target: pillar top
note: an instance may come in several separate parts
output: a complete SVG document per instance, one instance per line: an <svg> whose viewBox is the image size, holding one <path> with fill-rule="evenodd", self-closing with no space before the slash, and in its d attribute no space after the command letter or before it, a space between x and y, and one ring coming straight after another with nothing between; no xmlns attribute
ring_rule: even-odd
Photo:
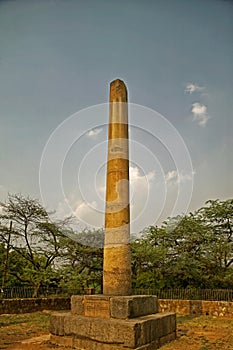
<svg viewBox="0 0 233 350"><path fill-rule="evenodd" d="M110 83L110 102L127 102L127 89L125 84L122 80L118 79L116 79Z"/></svg>

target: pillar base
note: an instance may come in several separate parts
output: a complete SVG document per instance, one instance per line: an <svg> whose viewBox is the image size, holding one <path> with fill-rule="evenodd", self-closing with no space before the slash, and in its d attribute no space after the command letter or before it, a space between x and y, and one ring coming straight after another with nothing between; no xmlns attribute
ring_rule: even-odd
<svg viewBox="0 0 233 350"><path fill-rule="evenodd" d="M56 313L51 316L50 325L50 330L51 334L50 341L54 344L73 347L73 349L84 350L153 350L160 347L165 343L175 339L176 335L176 317L174 313L157 313L157 299L152 296L116 296L91 295L87 296L72 296L71 305L71 312L67 313Z"/></svg>

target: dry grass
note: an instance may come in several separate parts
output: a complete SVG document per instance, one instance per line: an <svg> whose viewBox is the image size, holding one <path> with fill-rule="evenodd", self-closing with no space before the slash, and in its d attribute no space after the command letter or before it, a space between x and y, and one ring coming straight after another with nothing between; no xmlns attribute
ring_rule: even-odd
<svg viewBox="0 0 233 350"><path fill-rule="evenodd" d="M48 329L50 314L41 312L37 312L33 313L14 315L0 315L0 349L7 349L11 348L13 349L24 340L38 335L48 334Z"/></svg>
<svg viewBox="0 0 233 350"><path fill-rule="evenodd" d="M233 350L233 319L225 318L215 318L208 316L190 317L192 316L185 316L183 317L177 317L177 339L171 343L166 345L161 348L161 350L184 350L188 349L197 350Z"/></svg>
<svg viewBox="0 0 233 350"><path fill-rule="evenodd" d="M194 350L233 350L233 319L225 318L215 318L208 316L192 317L186 316L177 318L177 339L174 341L161 347L161 350L185 350L189 349ZM50 350L54 349L59 350L65 349L57 347L54 347L44 340L43 336L49 335L49 322L50 314L47 312L37 312L35 313L16 315L0 315L0 350L11 350ZM41 337L38 342L34 341L30 343L21 344L23 340L39 336Z"/></svg>

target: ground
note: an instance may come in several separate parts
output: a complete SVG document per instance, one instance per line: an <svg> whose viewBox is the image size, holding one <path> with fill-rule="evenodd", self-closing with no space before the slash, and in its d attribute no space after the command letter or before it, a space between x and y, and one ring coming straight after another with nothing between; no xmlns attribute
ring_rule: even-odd
<svg viewBox="0 0 233 350"><path fill-rule="evenodd" d="M208 316L202 316L196 317L186 316L177 318L177 340L174 341L160 348L162 350L185 350L189 349L194 350L233 350L233 319L225 318L215 318ZM50 313L48 310L43 312L39 312L19 315L0 315L0 349L11 350L64 350L64 348L51 345L48 340L49 338L49 331L48 333Z"/></svg>
<svg viewBox="0 0 233 350"><path fill-rule="evenodd" d="M216 318L209 316L201 316L197 317L189 316L184 316L182 317L177 317L177 339L174 341L160 348L162 350L184 350L188 349L197 350L233 350L233 319L220 317Z"/></svg>

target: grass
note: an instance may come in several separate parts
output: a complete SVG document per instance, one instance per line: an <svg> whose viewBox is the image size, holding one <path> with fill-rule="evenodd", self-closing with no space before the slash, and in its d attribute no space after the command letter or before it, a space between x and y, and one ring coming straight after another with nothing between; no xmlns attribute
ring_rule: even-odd
<svg viewBox="0 0 233 350"><path fill-rule="evenodd" d="M23 324L24 325L31 325L39 327L41 330L45 330L47 328L50 317L50 315L42 312L37 312L33 313L22 314L14 315L16 314L10 315L8 314L6 318L6 315L0 315L0 326L3 327L11 325Z"/></svg>
<svg viewBox="0 0 233 350"><path fill-rule="evenodd" d="M160 350L184 350L188 349L197 350L233 350L233 319L231 318L212 317L208 316L177 316L177 338L174 342L164 345Z"/></svg>
<svg viewBox="0 0 233 350"><path fill-rule="evenodd" d="M160 350L184 350L188 349L195 350L229 350L233 349L233 318L215 318L208 316L177 316L177 334L178 336L176 340L163 346ZM22 340L49 333L49 326L50 314L43 312L14 315L0 315L0 349L17 349L16 344L19 344ZM46 347L39 349L48 349Z"/></svg>
<svg viewBox="0 0 233 350"><path fill-rule="evenodd" d="M42 312L37 312L33 313L14 315L0 315L0 343L1 345L1 340L5 342L10 340L14 341L16 337L23 338L27 338L34 335L39 334L47 333L49 328L49 323L50 315Z"/></svg>

